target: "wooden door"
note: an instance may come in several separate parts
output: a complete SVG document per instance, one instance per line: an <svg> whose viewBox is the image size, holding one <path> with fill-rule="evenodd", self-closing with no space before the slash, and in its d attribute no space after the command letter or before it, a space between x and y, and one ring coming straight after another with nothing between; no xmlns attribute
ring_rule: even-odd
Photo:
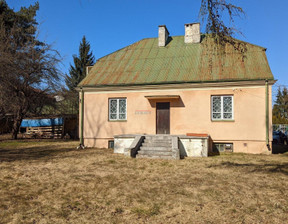
<svg viewBox="0 0 288 224"><path fill-rule="evenodd" d="M170 104L171 103L167 102L156 103L156 134L170 134Z"/></svg>

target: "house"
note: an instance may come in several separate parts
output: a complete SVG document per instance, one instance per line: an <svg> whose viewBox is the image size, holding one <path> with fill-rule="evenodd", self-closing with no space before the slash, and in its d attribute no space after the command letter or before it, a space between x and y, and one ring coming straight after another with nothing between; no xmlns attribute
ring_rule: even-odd
<svg viewBox="0 0 288 224"><path fill-rule="evenodd" d="M146 38L101 58L90 68L87 76L78 86L82 108L81 119L82 135L84 145L90 147L108 147L115 143L114 152L124 153L128 150L140 150L141 142L152 147L152 143L145 143L144 139L149 140L155 135L159 135L155 142L171 142L167 136L172 136L173 147L180 149L180 154L187 156L207 156L207 152L218 151L227 151L250 153L271 153L272 131L272 103L271 88L275 82L266 57L265 48L237 40L234 40L245 47L245 51L241 52L230 44L218 47L210 35L200 35L200 23L185 24L185 36L170 36L165 25L159 26L159 38Z"/></svg>

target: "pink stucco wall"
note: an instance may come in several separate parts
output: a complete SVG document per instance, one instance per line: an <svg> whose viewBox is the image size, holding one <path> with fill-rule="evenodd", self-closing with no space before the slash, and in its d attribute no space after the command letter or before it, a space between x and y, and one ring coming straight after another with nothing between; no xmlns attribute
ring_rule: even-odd
<svg viewBox="0 0 288 224"><path fill-rule="evenodd" d="M108 140L112 140L114 135L125 134L156 134L156 102L170 102L170 134L182 135L188 133L205 133L209 134L214 142L226 142L233 143L235 152L259 153L268 152L266 145L265 106L265 86L256 86L228 88L213 88L165 90L147 90L92 92L85 92L84 97L84 145L91 147L108 147ZM211 121L211 95L234 95L234 121ZM108 121L108 98L127 97L127 121ZM149 100L144 97L148 95L179 95L181 99ZM270 133L270 144L272 140L272 110L271 85L269 87ZM144 114L138 113L139 110L146 111Z"/></svg>

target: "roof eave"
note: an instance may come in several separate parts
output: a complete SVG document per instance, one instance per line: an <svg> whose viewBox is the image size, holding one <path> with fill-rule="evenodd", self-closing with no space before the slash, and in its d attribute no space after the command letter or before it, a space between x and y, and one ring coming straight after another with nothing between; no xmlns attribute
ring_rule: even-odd
<svg viewBox="0 0 288 224"><path fill-rule="evenodd" d="M262 78L264 79L244 80L225 80L213 81L191 82L180 82L152 83L130 84L118 84L112 85L114 84L106 85L87 85L79 86L75 89L78 91L86 89L115 89L119 88L130 89L136 89L140 87L152 89L155 89L159 87L163 88L163 86L169 87L176 86L180 88L183 86L183 88L188 86L193 87L193 86L198 88L210 86L211 87L231 86L252 85L264 85L266 80L268 80L268 84L273 85L276 81L278 81L273 78Z"/></svg>

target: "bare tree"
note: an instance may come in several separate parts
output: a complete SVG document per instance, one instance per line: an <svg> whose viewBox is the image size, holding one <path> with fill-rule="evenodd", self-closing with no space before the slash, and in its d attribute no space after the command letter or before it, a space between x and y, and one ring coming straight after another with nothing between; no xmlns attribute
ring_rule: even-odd
<svg viewBox="0 0 288 224"><path fill-rule="evenodd" d="M219 46L224 46L227 44L233 45L235 49L244 52L246 49L245 45L244 45L232 38L234 34L238 33L239 34L243 34L236 27L234 23L236 18L241 18L245 16L245 12L242 8L231 3L231 0L201 0L201 7L199 12L199 16L206 25L206 33L211 34L215 41ZM229 19L225 22L226 17ZM229 25L226 25L228 21Z"/></svg>
<svg viewBox="0 0 288 224"><path fill-rule="evenodd" d="M40 113L44 105L53 103L53 100L49 96L57 85L59 78L59 72L57 68L57 65L59 61L59 54L51 49L51 46L44 43L40 43L34 38L24 39L20 28L16 26L11 26L8 32L3 21L1 21L0 26L0 93L1 97L0 104L0 115L12 114L14 119L12 137L16 139L23 118L30 115Z"/></svg>

